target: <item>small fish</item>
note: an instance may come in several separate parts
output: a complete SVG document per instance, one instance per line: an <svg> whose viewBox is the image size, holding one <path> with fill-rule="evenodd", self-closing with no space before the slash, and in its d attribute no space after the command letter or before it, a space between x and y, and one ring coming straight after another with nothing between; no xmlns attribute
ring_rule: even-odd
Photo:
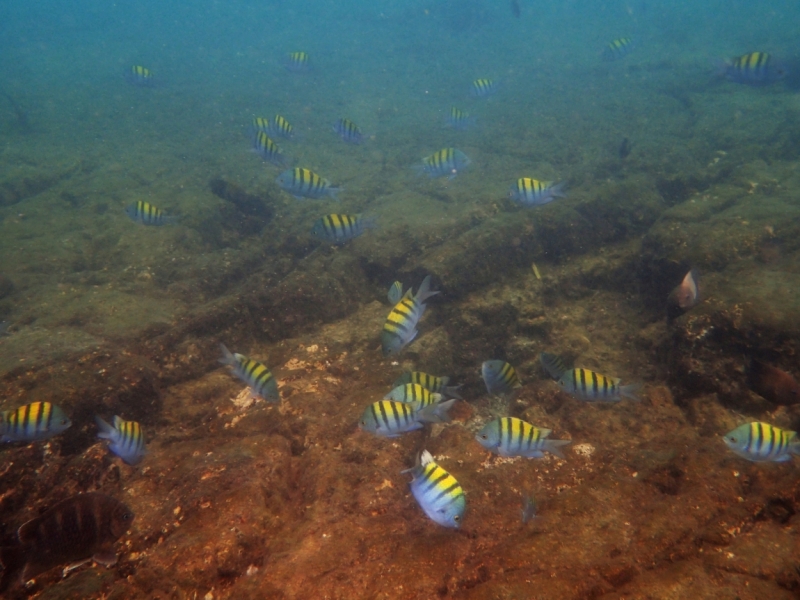
<svg viewBox="0 0 800 600"><path fill-rule="evenodd" d="M618 155L621 160L626 159L630 154L632 150L632 144L626 136L622 141L619 147L618 151Z"/></svg>
<svg viewBox="0 0 800 600"><path fill-rule="evenodd" d="M635 49L636 45L631 37L624 37L613 40L607 45L602 54L602 59L608 62L618 60L628 55L631 51Z"/></svg>
<svg viewBox="0 0 800 600"><path fill-rule="evenodd" d="M338 201L337 193L343 190L339 187L333 187L328 180L321 177L307 168L298 168L286 170L279 175L276 181L280 187L298 199L306 198L317 199L328 196Z"/></svg>
<svg viewBox="0 0 800 600"><path fill-rule="evenodd" d="M71 421L60 407L49 402L34 402L11 410L0 412L0 442L32 442L44 440L61 433L71 426Z"/></svg>
<svg viewBox="0 0 800 600"><path fill-rule="evenodd" d="M417 326L426 309L425 300L439 292L430 292L430 278L428 274L421 284L416 296L411 296L409 292L400 302L395 305L388 316L381 333L381 343L384 356L398 353L414 339L418 333Z"/></svg>
<svg viewBox="0 0 800 600"><path fill-rule="evenodd" d="M532 263L532 271L537 280L542 280L541 275L535 263Z"/></svg>
<svg viewBox="0 0 800 600"><path fill-rule="evenodd" d="M361 143L364 138L362 130L353 122L345 118L341 118L333 125L333 129L340 137L345 142L357 145Z"/></svg>
<svg viewBox="0 0 800 600"><path fill-rule="evenodd" d="M474 123L474 118L467 112L461 110L454 106L452 106L447 117L447 124L457 130L468 130Z"/></svg>
<svg viewBox="0 0 800 600"><path fill-rule="evenodd" d="M300 51L288 53L284 62L284 66L288 71L296 73L304 73L310 71L309 55L306 52Z"/></svg>
<svg viewBox="0 0 800 600"><path fill-rule="evenodd" d="M521 17L521 8L520 4L518 0L511 0L510 6L512 13L513 16L517 19Z"/></svg>
<svg viewBox="0 0 800 600"><path fill-rule="evenodd" d="M109 449L127 464L134 465L138 464L142 458L147 452L144 434L140 424L135 421L126 421L115 415L113 419L113 427L98 416L94 417L99 429L98 438L110 440Z"/></svg>
<svg viewBox="0 0 800 600"><path fill-rule="evenodd" d="M497 90L497 83L490 79L480 78L473 81L471 85L470 92L471 96L479 98L484 98L494 94Z"/></svg>
<svg viewBox="0 0 800 600"><path fill-rule="evenodd" d="M642 386L638 384L631 384L624 386L620 386L621 379L608 377L590 370L581 368L576 368L564 372L557 382L569 395L588 402L602 401L611 402L620 401L623 397L636 401L640 400L634 393Z"/></svg>
<svg viewBox="0 0 800 600"><path fill-rule="evenodd" d="M540 355L540 362L549 375L552 379L558 381L564 373L568 370L560 357L554 354L543 352Z"/></svg>
<svg viewBox="0 0 800 600"><path fill-rule="evenodd" d="M489 360L483 362L481 371L483 379L489 394L496 395L510 394L516 389L523 386L513 366L507 362L500 360Z"/></svg>
<svg viewBox="0 0 800 600"><path fill-rule="evenodd" d="M522 523L526 524L533 519L537 518L538 507L533 496L523 496L522 501Z"/></svg>
<svg viewBox="0 0 800 600"><path fill-rule="evenodd" d="M444 469L435 463L431 454L424 449L418 458L415 467L402 472L411 474L413 478L410 484L412 494L428 517L436 523L445 527L457 528L461 525L466 506L466 498L463 489L456 479Z"/></svg>
<svg viewBox="0 0 800 600"><path fill-rule="evenodd" d="M312 228L311 233L316 237L337 244L343 243L359 236L368 229L374 229L377 225L375 217L364 218L359 214L355 215L329 214L317 220Z"/></svg>
<svg viewBox="0 0 800 600"><path fill-rule="evenodd" d="M296 139L295 129L291 123L280 115L276 114L272 121L269 124L268 133L274 136L281 137L288 140Z"/></svg>
<svg viewBox="0 0 800 600"><path fill-rule="evenodd" d="M441 394L432 392L418 383L401 384L393 388L384 398L386 400L392 400L405 403L410 404L417 410L432 405L440 403L443 398Z"/></svg>
<svg viewBox="0 0 800 600"><path fill-rule="evenodd" d="M692 268L686 275L680 284L674 288L668 297L667 302L667 308L668 318L671 320L678 317L692 308L700 301L697 272Z"/></svg>
<svg viewBox="0 0 800 600"><path fill-rule="evenodd" d="M249 386L253 395L261 398L269 402L280 402L280 396L276 380L268 368L262 364L238 353L232 353L222 344L220 344L223 356L218 362L232 367L235 375Z"/></svg>
<svg viewBox="0 0 800 600"><path fill-rule="evenodd" d="M725 435L724 440L729 449L742 458L755 462L782 462L791 460L791 454L800 455L800 439L794 431L787 431L763 422L752 422L740 426L732 430Z"/></svg>
<svg viewBox="0 0 800 600"><path fill-rule="evenodd" d="M125 77L127 82L133 85L141 87L152 87L154 82L153 74L151 70L141 65L133 65L126 71L126 75Z"/></svg>
<svg viewBox="0 0 800 600"><path fill-rule="evenodd" d="M287 166L291 161L284 153L280 147L263 131L258 131L254 137L254 151L264 160L274 165L281 167Z"/></svg>
<svg viewBox="0 0 800 600"><path fill-rule="evenodd" d="M125 208L126 214L133 220L142 224L150 226L160 226L170 224L177 222L178 217L174 216L167 216L164 211L145 201L139 200Z"/></svg>
<svg viewBox="0 0 800 600"><path fill-rule="evenodd" d="M800 386L792 375L782 370L752 358L746 369L748 387L756 393L771 402L781 405L792 405L800 402Z"/></svg>
<svg viewBox="0 0 800 600"><path fill-rule="evenodd" d="M406 292L403 291L403 287L401 281L395 281L390 287L387 294L389 302L394 306L403 298Z"/></svg>
<svg viewBox="0 0 800 600"><path fill-rule="evenodd" d="M546 204L558 198L566 197L563 191L565 183L555 183L548 181L541 181L530 178L524 177L518 179L516 183L509 189L508 197L518 203L528 207Z"/></svg>
<svg viewBox="0 0 800 600"><path fill-rule="evenodd" d="M252 125L252 131L256 133L259 132L270 133L270 122L268 118L262 117L254 117Z"/></svg>
<svg viewBox="0 0 800 600"><path fill-rule="evenodd" d="M419 168L431 177L439 177L446 176L449 180L454 178L460 171L464 169L470 164L470 160L462 151L452 148L445 148L422 159L422 164Z"/></svg>
<svg viewBox="0 0 800 600"><path fill-rule="evenodd" d="M488 450L504 457L513 457L520 456L528 458L543 458L545 451L553 454L561 459L565 459L560 447L570 443L570 440L553 440L547 439L552 430L544 428L538 428L527 422L513 417L502 417L494 420L486 424L476 436L476 440Z"/></svg>
<svg viewBox="0 0 800 600"><path fill-rule="evenodd" d="M460 396L459 389L462 386L448 386L450 378L446 376L442 377L434 376L424 372L416 371L407 372L402 375L394 382L393 387L413 383L419 384L431 392L442 394L443 397L451 398L464 399Z"/></svg>
<svg viewBox="0 0 800 600"><path fill-rule="evenodd" d="M755 86L760 86L772 84L786 77L788 71L784 65L770 54L763 52L752 52L723 62L719 65L718 74L728 80L737 83Z"/></svg>
<svg viewBox="0 0 800 600"><path fill-rule="evenodd" d="M445 423L451 421L447 410L457 401L454 399L424 407L418 410L411 404L390 400L381 400L373 403L365 409L359 422L359 429L383 437L396 437L402 434L421 429L425 423Z"/></svg>
<svg viewBox="0 0 800 600"><path fill-rule="evenodd" d="M118 561L113 544L131 527L135 515L125 504L107 495L93 492L72 496L56 504L44 513L20 526L17 532L18 545L0 548L0 561L4 567L0 581L0 593L13 584L18 588L39 574L59 565L91 559L107 567L114 565Z"/></svg>

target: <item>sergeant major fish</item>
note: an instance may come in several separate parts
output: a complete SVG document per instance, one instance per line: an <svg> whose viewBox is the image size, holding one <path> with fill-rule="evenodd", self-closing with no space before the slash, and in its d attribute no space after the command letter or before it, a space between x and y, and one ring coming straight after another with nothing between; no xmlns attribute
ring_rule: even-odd
<svg viewBox="0 0 800 600"><path fill-rule="evenodd" d="M281 137L288 140L293 140L297 138L297 134L295 133L295 129L291 123L281 115L276 114L272 121L269 123L267 132L274 136Z"/></svg>
<svg viewBox="0 0 800 600"><path fill-rule="evenodd" d="M0 442L32 442L44 440L59 434L69 428L72 423L61 408L49 402L34 402L14 409L0 412Z"/></svg>
<svg viewBox="0 0 800 600"><path fill-rule="evenodd" d="M787 431L763 422L752 422L740 426L730 431L725 435L724 440L728 448L741 457L754 462L782 462L791 460L792 455L800 455L800 439L795 431Z"/></svg>
<svg viewBox="0 0 800 600"><path fill-rule="evenodd" d="M474 118L467 112L457 108L458 107L452 106L446 120L447 124L457 130L468 130L474 123Z"/></svg>
<svg viewBox="0 0 800 600"><path fill-rule="evenodd" d="M0 582L0 593L12 585L17 588L39 574L59 565L91 559L109 568L118 561L113 545L132 525L135 515L125 504L107 495L91 492L70 497L56 504L44 513L20 526L17 532L18 545L0 548L0 561L4 568Z"/></svg>
<svg viewBox="0 0 800 600"><path fill-rule="evenodd" d="M333 126L333 129L339 136L345 142L357 145L363 141L364 137L362 130L353 122L345 118L339 118Z"/></svg>
<svg viewBox="0 0 800 600"><path fill-rule="evenodd" d="M366 408L359 422L359 429L372 433L378 436L391 438L406 433L420 429L427 423L445 423L450 421L448 411L456 400L454 399L417 409L412 404L391 400L381 400L373 403Z"/></svg>
<svg viewBox="0 0 800 600"><path fill-rule="evenodd" d="M590 402L600 401L613 402L619 401L624 397L636 401L640 400L634 393L641 387L640 383L620 386L621 379L609 377L587 369L577 368L564 372L557 383L569 394L578 399Z"/></svg>
<svg viewBox="0 0 800 600"><path fill-rule="evenodd" d="M310 71L311 68L309 60L309 55L303 51L295 51L286 55L284 62L284 67L289 71L295 73L304 73Z"/></svg>
<svg viewBox="0 0 800 600"><path fill-rule="evenodd" d="M126 421L115 415L113 419L113 426L109 424L100 417L96 415L95 420L99 429L98 438L110 440L109 449L127 464L134 465L138 464L147 452L144 433L140 424L135 421Z"/></svg>
<svg viewBox="0 0 800 600"><path fill-rule="evenodd" d="M612 41L607 45L602 54L602 59L605 61L615 61L625 57L633 50L635 49L636 45L631 37L622 37Z"/></svg>
<svg viewBox="0 0 800 600"><path fill-rule="evenodd" d="M382 349L385 356L398 353L414 339L418 333L417 326L426 309L425 300L439 293L430 291L430 274L423 281L416 295L412 296L408 294L401 299L393 308L389 314L381 332L381 339Z"/></svg>
<svg viewBox="0 0 800 600"><path fill-rule="evenodd" d="M460 150L453 148L444 148L422 159L422 165L415 167L426 173L433 178L445 176L450 180L457 176L459 172L465 169L471 162L469 158Z"/></svg>
<svg viewBox="0 0 800 600"><path fill-rule="evenodd" d="M232 353L222 344L220 344L223 356L218 362L232 367L234 374L249 386L253 395L269 402L280 402L280 396L276 380L268 368L262 364L238 353Z"/></svg>
<svg viewBox="0 0 800 600"><path fill-rule="evenodd" d="M126 71L125 76L126 81L132 85L140 87L153 87L154 79L152 71L144 66L138 65L133 65Z"/></svg>
<svg viewBox="0 0 800 600"><path fill-rule="evenodd" d="M527 207L541 205L548 203L556 199L565 197L563 190L565 184L546 181L541 181L526 177L518 179L516 183L510 189L508 195L514 201Z"/></svg>
<svg viewBox="0 0 800 600"><path fill-rule="evenodd" d="M436 523L445 527L457 528L461 525L466 506L466 499L463 488L453 476L435 462L432 456L427 450L423 450L418 458L417 463L412 469L407 469L402 473L411 473L412 477L410 488L414 497L427 516Z"/></svg>
<svg viewBox="0 0 800 600"><path fill-rule="evenodd" d="M492 395L501 395L510 394L515 390L523 386L513 366L506 361L498 360L489 360L482 363L481 372L488 393Z"/></svg>
<svg viewBox="0 0 800 600"><path fill-rule="evenodd" d="M317 199L328 196L337 201L337 193L341 191L341 188L332 186L328 180L321 177L309 169L299 167L292 169L286 170L279 175L276 181L280 187L292 195L297 199L309 198L310 199Z"/></svg>
<svg viewBox="0 0 800 600"><path fill-rule="evenodd" d="M421 385L416 383L401 384L393 388L384 398L385 399L403 402L411 405L417 410L441 402L443 398L441 394L432 392Z"/></svg>
<svg viewBox="0 0 800 600"><path fill-rule="evenodd" d="M133 220L142 224L150 226L160 226L170 224L177 222L178 217L174 216L167 216L164 211L145 201L140 200L128 206L125 210L126 214Z"/></svg>
<svg viewBox="0 0 800 600"><path fill-rule="evenodd" d="M504 457L511 457L520 456L528 458L543 458L545 451L553 454L561 459L565 459L560 447L569 444L571 440L553 440L547 439L552 430L536 427L526 421L513 417L502 417L494 420L486 424L476 436L476 440L488 450Z"/></svg>
<svg viewBox="0 0 800 600"><path fill-rule="evenodd" d="M732 82L754 86L762 86L772 84L786 77L788 71L783 64L770 54L763 52L752 52L722 62L719 66L717 74Z"/></svg>
<svg viewBox="0 0 800 600"><path fill-rule="evenodd" d="M359 214L355 215L333 214L329 214L316 221L312 228L311 233L316 237L337 244L341 244L357 237L364 233L368 229L373 229L377 227L377 220L373 217L363 217Z"/></svg>
<svg viewBox="0 0 800 600"><path fill-rule="evenodd" d="M450 378L446 376L440 377L423 372L417 371L411 371L403 374L394 382L393 387L413 383L418 384L425 388L431 392L442 394L443 397L462 399L458 390L462 386L448 386Z"/></svg>
<svg viewBox="0 0 800 600"><path fill-rule="evenodd" d="M498 86L496 82L490 79L482 78L474 80L471 85L470 92L471 97L484 98L496 93Z"/></svg>
<svg viewBox="0 0 800 600"><path fill-rule="evenodd" d="M262 159L278 167L285 167L290 164L291 160L286 156L281 148L263 131L257 131L254 136L253 149Z"/></svg>

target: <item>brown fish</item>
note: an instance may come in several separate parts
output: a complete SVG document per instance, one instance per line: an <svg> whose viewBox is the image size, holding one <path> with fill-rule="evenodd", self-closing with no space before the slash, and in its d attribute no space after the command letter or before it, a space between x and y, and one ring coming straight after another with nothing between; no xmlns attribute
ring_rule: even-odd
<svg viewBox="0 0 800 600"><path fill-rule="evenodd" d="M668 316L671 320L684 313L696 305L699 301L699 296L698 279L696 271L692 269L686 275L680 285L673 289L668 298Z"/></svg>
<svg viewBox="0 0 800 600"><path fill-rule="evenodd" d="M800 386L790 374L782 370L752 358L746 371L747 377L747 384L750 389L772 403L783 405L790 405L800 402Z"/></svg>
<svg viewBox="0 0 800 600"><path fill-rule="evenodd" d="M17 533L19 545L0 548L0 561L4 568L0 582L0 593L14 581L19 585L41 573L62 564L91 559L106 566L113 566L117 560L114 544L118 538L130 528L135 514L123 503L109 496L99 493L85 493L68 498L58 503L40 516L27 522L20 527Z"/></svg>

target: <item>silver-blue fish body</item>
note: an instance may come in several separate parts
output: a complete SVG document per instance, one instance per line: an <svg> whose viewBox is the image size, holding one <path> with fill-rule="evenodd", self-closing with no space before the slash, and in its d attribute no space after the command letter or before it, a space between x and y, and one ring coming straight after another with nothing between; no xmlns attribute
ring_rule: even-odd
<svg viewBox="0 0 800 600"><path fill-rule="evenodd" d="M498 360L483 361L481 370L483 379L489 394L498 395L504 395L513 393L517 389L523 386L513 366L506 361Z"/></svg>
<svg viewBox="0 0 800 600"><path fill-rule="evenodd" d="M281 173L276 180L280 187L291 194L296 198L301 199L305 198L314 199L322 198L328 196L338 201L337 193L341 191L341 188L332 186L328 180L321 177L309 169L296 167L297 168L287 170Z"/></svg>
<svg viewBox="0 0 800 600"><path fill-rule="evenodd" d="M800 439L795 431L787 431L763 422L752 422L740 426L730 431L725 435L724 440L729 449L742 458L755 462L782 462L791 460L792 455L800 455Z"/></svg>
<svg viewBox="0 0 800 600"><path fill-rule="evenodd" d="M552 430L536 427L529 423L520 419L512 417L502 417L494 420L486 424L476 436L476 440L488 450L504 457L544 458L544 452L549 452L562 459L565 458L560 448L570 443L570 440L553 440L547 439Z"/></svg>
<svg viewBox="0 0 800 600"><path fill-rule="evenodd" d="M454 148L444 148L424 158L420 167L423 171L433 178L446 176L448 179L452 179L468 166L471 161L462 151Z"/></svg>
<svg viewBox="0 0 800 600"><path fill-rule="evenodd" d="M455 400L446 401L419 409L408 403L385 399L373 403L365 409L359 422L359 429L369 432L382 437L395 437L422 428L425 423L443 423L451 421L448 412Z"/></svg>
<svg viewBox="0 0 800 600"><path fill-rule="evenodd" d="M115 415L113 421L113 427L98 416L94 417L99 429L98 437L110 440L109 449L126 463L130 465L136 465L147 452L144 434L140 424L135 421L126 421Z"/></svg>
<svg viewBox="0 0 800 600"><path fill-rule="evenodd" d="M220 344L223 356L218 362L232 367L233 372L236 376L250 387L252 394L269 402L281 402L277 382L269 369L264 365L243 355L236 353L232 353L222 344Z"/></svg>
<svg viewBox="0 0 800 600"><path fill-rule="evenodd" d="M466 508L466 497L463 489L456 479L448 472L436 463L431 455L426 449L422 451L415 467L402 472L412 474L412 480L409 485L413 496L428 517L441 526L452 528L457 528L461 525Z"/></svg>
<svg viewBox="0 0 800 600"><path fill-rule="evenodd" d="M430 290L430 276L425 277L416 295L412 297L409 292L393 308L389 314L381 332L381 339L382 349L385 356L396 354L412 341L418 333L416 326L427 308L423 301L440 292Z"/></svg>
<svg viewBox="0 0 800 600"><path fill-rule="evenodd" d="M558 198L565 197L564 190L565 182L556 183L545 181L540 181L532 178L524 177L518 179L509 191L509 197L514 201L526 207L536 206L546 204Z"/></svg>
<svg viewBox="0 0 800 600"><path fill-rule="evenodd" d="M620 385L621 379L606 376L587 369L579 368L574 368L563 373L558 383L567 393L581 400L589 402L601 401L610 402L618 402L624 397L636 401L640 400L634 393L642 386L638 384Z"/></svg>
<svg viewBox="0 0 800 600"><path fill-rule="evenodd" d="M61 408L49 402L36 401L15 409L0 412L0 442L32 442L44 440L59 434L69 428L72 423Z"/></svg>

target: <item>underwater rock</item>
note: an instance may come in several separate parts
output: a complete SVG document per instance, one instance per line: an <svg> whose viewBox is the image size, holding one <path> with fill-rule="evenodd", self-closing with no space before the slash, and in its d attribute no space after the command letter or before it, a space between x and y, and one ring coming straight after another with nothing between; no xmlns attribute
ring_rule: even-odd
<svg viewBox="0 0 800 600"><path fill-rule="evenodd" d="M14 291L15 287L13 282L7 275L0 273L0 300L8 296Z"/></svg>

